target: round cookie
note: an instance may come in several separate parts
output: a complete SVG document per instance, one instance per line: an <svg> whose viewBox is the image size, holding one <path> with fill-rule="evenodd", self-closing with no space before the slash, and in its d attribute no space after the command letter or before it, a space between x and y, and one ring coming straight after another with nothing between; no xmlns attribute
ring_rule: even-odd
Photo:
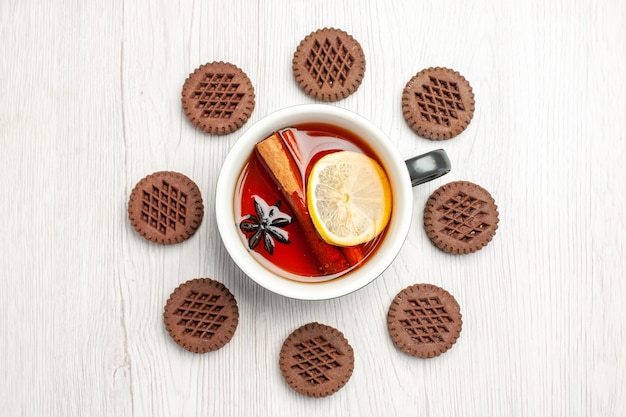
<svg viewBox="0 0 626 417"><path fill-rule="evenodd" d="M229 342L232 338L238 325L239 316L237 303L234 297L222 283L208 278L198 278L183 283L173 292L168 300L164 310L164 322L167 330L174 341L186 350L197 353L203 353L218 350Z"/></svg>
<svg viewBox="0 0 626 417"><path fill-rule="evenodd" d="M437 356L451 348L460 335L462 324L462 318L459 305L453 296L442 288L429 284L415 284L399 292L391 303L388 313L387 320L389 334L397 347L403 351L413 356L423 358L431 358Z"/></svg>
<svg viewBox="0 0 626 417"><path fill-rule="evenodd" d="M426 138L436 140L448 139L456 136L466 129L473 116L475 105L472 88L465 78L457 72L447 68L436 67L422 70L409 80L403 91L402 98L402 106L403 114L410 127L419 135Z"/></svg>
<svg viewBox="0 0 626 417"><path fill-rule="evenodd" d="M255 95L253 86L247 75L239 68L231 63L219 62L212 62L201 66L188 76L183 86L182 95L182 105L186 115L193 125L208 133L215 134L228 134L240 128L249 118L255 106Z"/></svg>
<svg viewBox="0 0 626 417"><path fill-rule="evenodd" d="M361 46L354 38L344 31L333 28L325 28L313 32L303 39L295 51L292 63L292 67L297 83L305 93L319 100L328 101L338 101L350 95L358 89L363 79L366 65L365 57Z"/></svg>
<svg viewBox="0 0 626 417"><path fill-rule="evenodd" d="M456 254L466 254L475 252L488 244L492 239L498 227L499 215L495 201L487 190L473 183L466 181L457 181L440 186L428 199L424 211L424 225L428 236L435 245L446 252Z"/></svg>
<svg viewBox="0 0 626 417"><path fill-rule="evenodd" d="M303 395L311 397L323 397L333 394L344 386L351 377L354 367L354 351L342 333L335 328L314 322L305 325L295 330L284 342L281 350L279 363L282 374L287 383L296 391Z"/></svg>
<svg viewBox="0 0 626 417"><path fill-rule="evenodd" d="M204 208L200 191L197 185L190 179L181 173L169 171L160 171L143 178L134 188L131 193L128 205L128 215L133 228L142 236L150 241L161 244L172 244L181 242L193 235L201 223L204 215Z"/></svg>

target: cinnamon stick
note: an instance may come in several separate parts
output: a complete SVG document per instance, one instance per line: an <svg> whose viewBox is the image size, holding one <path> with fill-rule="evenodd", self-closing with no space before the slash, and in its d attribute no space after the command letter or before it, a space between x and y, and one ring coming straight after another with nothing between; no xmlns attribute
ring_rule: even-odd
<svg viewBox="0 0 626 417"><path fill-rule="evenodd" d="M347 260L351 265L357 265L364 260L364 254L362 248L359 246L352 246L348 247L341 247L340 249Z"/></svg>
<svg viewBox="0 0 626 417"><path fill-rule="evenodd" d="M308 214L304 192L302 177L299 168L285 144L278 134L274 133L256 145L256 152L265 168L279 186L286 201L290 206L310 246L311 250L317 261L321 271L325 274L337 273L348 268L349 264L341 251L336 247L328 244L319 237Z"/></svg>
<svg viewBox="0 0 626 417"><path fill-rule="evenodd" d="M279 132L279 133L284 145L288 150L302 176L298 177L301 178L306 174L306 167L311 161L304 161L293 132L289 129L285 129ZM343 247L339 248L350 265L354 266L362 262L365 256L361 246L353 246L351 247ZM301 187L304 193L304 187L300 184Z"/></svg>

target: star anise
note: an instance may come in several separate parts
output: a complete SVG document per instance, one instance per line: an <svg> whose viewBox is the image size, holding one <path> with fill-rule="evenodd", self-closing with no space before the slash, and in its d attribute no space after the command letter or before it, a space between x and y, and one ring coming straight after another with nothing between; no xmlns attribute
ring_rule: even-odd
<svg viewBox="0 0 626 417"><path fill-rule="evenodd" d="M242 219L239 224L240 229L245 233L253 233L248 240L248 245L250 249L255 249L262 239L265 250L272 256L275 249L275 240L281 243L286 244L290 244L288 232L281 229L291 223L292 217L280 211L281 200L278 200L275 205L270 206L261 197L254 195L254 206L256 214L246 214Z"/></svg>

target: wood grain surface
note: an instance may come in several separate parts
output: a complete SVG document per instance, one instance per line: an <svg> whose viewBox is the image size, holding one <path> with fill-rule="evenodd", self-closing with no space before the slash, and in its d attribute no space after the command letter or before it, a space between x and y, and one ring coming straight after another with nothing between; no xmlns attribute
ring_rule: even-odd
<svg viewBox="0 0 626 417"><path fill-rule="evenodd" d="M624 191L626 148L626 3L620 0L331 1L51 0L1 0L0 5L0 160L2 177L0 243L0 413L5 416L383 416L626 416L626 199ZM449 175L414 189L415 215L404 247L390 268L368 287L335 300L308 302L289 299L270 293L246 277L228 256L218 234L214 206L216 182L226 153L249 126L277 109L315 101L297 87L291 69L292 54L302 38L321 27L339 27L360 41L368 61L364 81L356 93L334 105L362 114L387 133L405 158L443 146L454 165ZM132 231L125 209L133 185L158 169L184 172L200 186L206 207L202 226L189 241L167 247L151 244ZM167 297L180 283L195 277L211 277L224 283L238 299L241 317L238 331L226 348L204 355L191 354L174 344L163 327L162 314ZM419 360L397 350L387 334L385 318L391 300L402 288L422 281L446 288L460 303L464 322L460 339L450 351L435 359ZM492 243L475 254L453 257L430 243L421 225L424 201L440 185L455 180L470 180L491 191L500 209L500 226ZM333 396L318 400L302 397L284 383L277 365L282 340L294 329L313 320L341 329L355 350L355 372L346 386ZM469 80L476 96L476 111L467 131L450 141L434 142L415 136L402 117L400 101L403 85L418 71L429 66L453 67ZM180 93L186 76L204 62L232 61L246 72L256 88L256 108L244 128L227 136L210 136L192 127L182 112Z"/></svg>

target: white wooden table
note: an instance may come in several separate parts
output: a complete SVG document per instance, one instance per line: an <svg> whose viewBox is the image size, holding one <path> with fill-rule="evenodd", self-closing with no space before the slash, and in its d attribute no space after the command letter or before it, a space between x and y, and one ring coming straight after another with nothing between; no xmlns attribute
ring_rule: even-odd
<svg viewBox="0 0 626 417"><path fill-rule="evenodd" d="M0 245L0 413L4 416L294 416L298 415L413 416L626 416L626 270L624 168L626 157L626 3L620 0L441 1L229 1L145 0L130 1L4 0L0 1L0 163L2 175ZM371 285L343 298L316 302L295 301L268 292L243 275L228 256L217 233L214 205L216 180L227 151L251 124L283 106L315 102L297 87L291 71L291 57L301 38L325 25L345 29L360 42L368 59L365 80L356 93L334 105L358 112L386 131L406 158L443 146L454 162L451 174L414 190L415 214L407 241L393 265ZM207 211L198 233L182 244L164 247L146 242L131 229L125 209L131 189L140 178L157 170L179 170L195 180L202 191ZM420 360L396 350L387 334L385 318L389 303L399 290L416 282L434 283L449 290L461 304L464 322L461 337L452 349L436 359ZM238 300L241 317L234 339L222 350L204 355L190 354L174 344L163 327L162 310L170 292L181 283L194 277L210 277L226 283ZM462 179L476 182L493 193L501 214L497 235L485 249L468 256L447 255L430 244L421 224L422 209L429 194L445 182ZM318 400L301 397L284 383L277 364L280 345L292 330L314 320L342 330L355 350L355 372L346 386L334 396ZM232 62L245 70L256 87L257 105L247 126L226 137L209 136L192 127L181 111L180 94L184 78L200 64L220 60ZM434 142L415 136L402 117L400 103L402 87L417 71L430 66L446 66L458 70L471 82L477 101L473 122L461 136L445 142Z"/></svg>

